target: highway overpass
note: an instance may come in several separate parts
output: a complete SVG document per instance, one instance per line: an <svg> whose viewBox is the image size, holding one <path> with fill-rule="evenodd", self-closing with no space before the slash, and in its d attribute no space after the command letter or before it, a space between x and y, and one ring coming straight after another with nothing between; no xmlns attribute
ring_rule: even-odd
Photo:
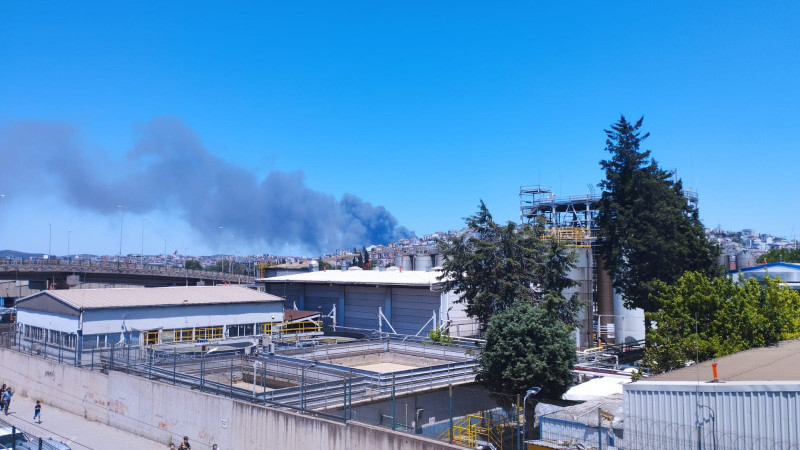
<svg viewBox="0 0 800 450"><path fill-rule="evenodd" d="M26 261L25 260L0 260L0 280L28 281L30 288L34 290L75 288L85 284L98 285L182 286L211 285L224 283L237 284L252 284L254 278L246 275L225 273L202 270L189 270L177 267L142 266L133 263L101 262L94 262L87 260L63 260L59 259Z"/></svg>

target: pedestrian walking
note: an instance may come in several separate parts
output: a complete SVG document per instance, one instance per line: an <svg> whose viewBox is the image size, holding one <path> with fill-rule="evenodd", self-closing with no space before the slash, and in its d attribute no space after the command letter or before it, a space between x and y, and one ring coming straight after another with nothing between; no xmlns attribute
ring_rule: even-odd
<svg viewBox="0 0 800 450"><path fill-rule="evenodd" d="M12 396L13 396L13 391L11 386L8 386L3 394L4 405L4 409L5 415L8 415L8 412Z"/></svg>
<svg viewBox="0 0 800 450"><path fill-rule="evenodd" d="M4 399L3 399L6 388L6 384L4 383L0 389L0 411L2 411L4 409L5 405Z"/></svg>
<svg viewBox="0 0 800 450"><path fill-rule="evenodd" d="M190 445L188 436L184 436L183 441L178 448L180 450L191 450L191 445Z"/></svg>
<svg viewBox="0 0 800 450"><path fill-rule="evenodd" d="M41 402L37 399L34 409L34 416L33 420L36 421L41 424Z"/></svg>

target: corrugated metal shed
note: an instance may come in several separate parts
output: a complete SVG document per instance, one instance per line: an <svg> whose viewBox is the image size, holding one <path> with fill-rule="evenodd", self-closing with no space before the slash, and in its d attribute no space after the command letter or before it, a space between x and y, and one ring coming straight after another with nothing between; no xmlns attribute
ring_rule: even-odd
<svg viewBox="0 0 800 450"><path fill-rule="evenodd" d="M283 302L280 297L239 286L190 286L186 287L128 288L59 290L44 291L18 301L17 307L24 310L26 303L36 302L42 296L49 296L66 304L76 309L87 309L189 305L202 305L240 303Z"/></svg>
<svg viewBox="0 0 800 450"><path fill-rule="evenodd" d="M624 420L624 436L625 448L661 448L666 449L697 448L736 449L741 448L752 449L795 448L800 442L800 382L734 382L712 383L641 381L624 386L624 409L627 416Z"/></svg>

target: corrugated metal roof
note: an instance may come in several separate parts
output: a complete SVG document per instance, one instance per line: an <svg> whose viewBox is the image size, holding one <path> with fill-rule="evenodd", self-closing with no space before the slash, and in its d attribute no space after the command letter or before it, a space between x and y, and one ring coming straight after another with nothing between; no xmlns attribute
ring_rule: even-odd
<svg viewBox="0 0 800 450"><path fill-rule="evenodd" d="M438 278L442 272L438 271L385 271L349 270L345 271L337 270L329 270L258 279L259 282L268 283L308 283L331 284L353 284L376 285L415 286L432 286L440 284Z"/></svg>
<svg viewBox="0 0 800 450"><path fill-rule="evenodd" d="M20 309L24 309L25 301L36 296L47 295L55 298L77 309L86 309L130 307L189 305L232 303L283 302L280 297L239 286L189 286L187 287L125 288L95 289L56 290L45 291L20 300L17 304Z"/></svg>
<svg viewBox="0 0 800 450"><path fill-rule="evenodd" d="M719 381L800 381L800 340L787 340L774 346L752 349L716 359ZM713 380L712 361L707 361L699 364L675 370L645 379L649 381L696 381L707 382Z"/></svg>

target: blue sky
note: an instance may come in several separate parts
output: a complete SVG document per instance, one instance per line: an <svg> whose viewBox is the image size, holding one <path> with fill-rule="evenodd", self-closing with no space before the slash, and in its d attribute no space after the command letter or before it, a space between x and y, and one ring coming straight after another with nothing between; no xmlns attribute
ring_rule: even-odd
<svg viewBox="0 0 800 450"><path fill-rule="evenodd" d="M552 186L558 195L584 194L603 177L598 162L605 157L603 129L623 115L632 120L644 115L648 147L664 169L677 169L685 185L699 191L701 218L706 225L732 229L751 228L791 238L800 232L798 184L800 129L800 4L788 2L669 2L658 6L636 2L506 3L494 6L484 2L318 2L251 3L171 2L96 3L4 2L0 10L0 152L0 195L0 249L66 254L68 233L71 252L117 253L120 242L120 208L123 204L122 253L160 253L167 247L169 253L309 253L334 250L355 240L386 238L403 226L419 235L461 227L482 198L498 220L519 220L519 186L533 184Z"/></svg>

